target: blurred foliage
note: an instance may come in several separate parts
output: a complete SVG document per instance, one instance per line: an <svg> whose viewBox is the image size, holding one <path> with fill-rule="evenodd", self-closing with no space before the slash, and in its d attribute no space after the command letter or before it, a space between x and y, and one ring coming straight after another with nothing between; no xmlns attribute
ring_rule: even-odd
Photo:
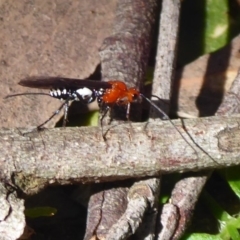
<svg viewBox="0 0 240 240"><path fill-rule="evenodd" d="M179 37L178 60L178 66L180 67L207 53L215 51L229 43L240 31L240 11L239 6L236 0L184 0L182 2L181 19Z"/></svg>
<svg viewBox="0 0 240 240"><path fill-rule="evenodd" d="M57 211L57 209L50 207L35 207L33 208L29 208L25 210L25 216L30 218L47 217L51 217L55 215Z"/></svg>

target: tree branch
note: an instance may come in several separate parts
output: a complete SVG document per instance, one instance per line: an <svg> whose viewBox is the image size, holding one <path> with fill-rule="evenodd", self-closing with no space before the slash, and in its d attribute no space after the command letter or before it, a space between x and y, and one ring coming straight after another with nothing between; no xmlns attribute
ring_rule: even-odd
<svg viewBox="0 0 240 240"><path fill-rule="evenodd" d="M142 80L144 79L150 51L150 47L153 24L156 18L157 2L156 0L151 0L147 1L141 0L122 0L118 2L115 21L113 28L113 34L106 38L100 50L102 73L102 79L105 80L115 79L124 81L129 87L136 87L141 90ZM131 204L131 201L125 201L129 187L134 183L130 180L128 187L122 188L122 182L118 182L118 186L114 183L110 191L111 184L103 184L101 189L102 193L100 199L100 193L91 196L89 203L88 218L85 239L89 239L89 232L89 227L94 230L93 235L97 235L97 238L105 238L108 231L114 235L107 235L107 239L122 239L124 235L135 234L131 231L127 227L129 218L122 218ZM139 122L141 119L141 110L139 106L135 108L131 106L132 119ZM114 227L120 229L129 231L124 233L117 232L121 235L116 236ZM101 211L95 214L94 212L96 203L101 204ZM96 226L91 225L91 219L99 218ZM142 219L137 220L142 222Z"/></svg>
<svg viewBox="0 0 240 240"><path fill-rule="evenodd" d="M170 103L170 102L175 71L174 72L176 58L177 54L177 44L179 27L179 23L180 9L181 5L179 0L175 1L169 0L163 0L162 3L161 15L159 25L158 46L157 51L155 68L154 72L154 76L152 88L152 94L157 96L162 99ZM162 221L161 222L155 219L154 225L151 221L145 221L145 224L149 224L145 229L151 229L149 232L155 233L160 231L156 231L156 229L160 230L164 233L164 229L170 230L167 223L165 226L166 220L163 219L164 215L161 217ZM166 104L162 101L158 101L157 104L164 112L169 113L170 105ZM150 115L151 118L159 118L159 114L153 108ZM159 195L155 195L155 204L154 208L159 209ZM160 193L160 177L158 187ZM160 213L158 215L160 218ZM153 184L154 186L154 179Z"/></svg>
<svg viewBox="0 0 240 240"><path fill-rule="evenodd" d="M188 135L206 152L204 152L192 143L195 152L172 127L168 122L142 123L128 124L113 126L109 129L106 142L103 141L100 128L89 127L83 128L50 129L40 133L20 135L18 130L1 129L1 133L0 144L2 151L0 158L1 176L10 179L11 176L17 184L22 182L18 179L31 179L30 183L24 182L26 188L21 187L24 191L31 192L37 190L41 186L57 183L82 182L98 182L111 181L130 178L153 176L159 176L160 172L164 173L194 171L217 168L236 165L240 163L239 129L239 119L235 117L230 118L218 117L195 119L190 119L184 121L188 134L184 132L179 121L174 122L177 127L181 130L191 144L191 140ZM214 162L206 153L216 157ZM135 147L139 147L137 152ZM128 136L131 131L131 137Z"/></svg>

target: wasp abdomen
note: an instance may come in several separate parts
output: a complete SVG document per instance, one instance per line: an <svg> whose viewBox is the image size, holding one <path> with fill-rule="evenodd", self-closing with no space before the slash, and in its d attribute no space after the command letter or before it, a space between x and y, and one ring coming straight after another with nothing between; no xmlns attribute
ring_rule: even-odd
<svg viewBox="0 0 240 240"><path fill-rule="evenodd" d="M95 90L92 90L86 87L85 87L74 90L70 89L51 89L49 94L53 97L61 100L76 101L80 101L87 104L92 102L96 99L96 95L97 95Z"/></svg>

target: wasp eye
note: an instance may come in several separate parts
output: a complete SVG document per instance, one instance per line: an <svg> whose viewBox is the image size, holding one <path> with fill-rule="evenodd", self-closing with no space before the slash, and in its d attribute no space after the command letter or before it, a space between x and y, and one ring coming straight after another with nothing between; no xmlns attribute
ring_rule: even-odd
<svg viewBox="0 0 240 240"><path fill-rule="evenodd" d="M132 100L135 102L141 102L142 100L141 96L138 94L133 94L132 96Z"/></svg>

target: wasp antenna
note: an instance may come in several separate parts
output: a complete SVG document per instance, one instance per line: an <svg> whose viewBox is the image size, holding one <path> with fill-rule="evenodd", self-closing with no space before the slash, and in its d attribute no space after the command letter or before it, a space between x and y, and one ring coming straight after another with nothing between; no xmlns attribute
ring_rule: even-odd
<svg viewBox="0 0 240 240"><path fill-rule="evenodd" d="M166 113L161 109L154 103L148 98L143 95L144 94L140 94L147 102L162 114L163 114L163 116L167 118L172 125L180 135L193 150L197 153L196 151L186 138L175 125ZM158 98L158 99L160 98L154 95L151 96Z"/></svg>
<svg viewBox="0 0 240 240"><path fill-rule="evenodd" d="M197 152L189 142L186 138L175 125L166 113L161 109L154 103L148 98L146 97L142 94L139 94L148 102L149 102L151 106L152 106L167 118L180 135L185 141L194 151L197 155L198 154ZM187 131L185 127L183 122L182 121L184 129L185 130L187 134L195 145L202 151L213 161L219 165L222 166L221 164L220 164L209 154L198 144L196 143L192 137ZM160 99L158 96L154 95L151 96Z"/></svg>
<svg viewBox="0 0 240 240"><path fill-rule="evenodd" d="M21 96L26 95L42 95L51 96L49 94L45 93L21 93L17 94L14 94L5 96L4 99L5 99L13 97Z"/></svg>
<svg viewBox="0 0 240 240"><path fill-rule="evenodd" d="M155 108L157 110L165 117L169 120L171 120L167 114L153 102L148 98L146 97L142 94L140 94L142 98L144 98L148 103L149 101L149 104ZM154 95L151 96L155 97L159 99L160 98ZM174 125L173 122L172 124Z"/></svg>

